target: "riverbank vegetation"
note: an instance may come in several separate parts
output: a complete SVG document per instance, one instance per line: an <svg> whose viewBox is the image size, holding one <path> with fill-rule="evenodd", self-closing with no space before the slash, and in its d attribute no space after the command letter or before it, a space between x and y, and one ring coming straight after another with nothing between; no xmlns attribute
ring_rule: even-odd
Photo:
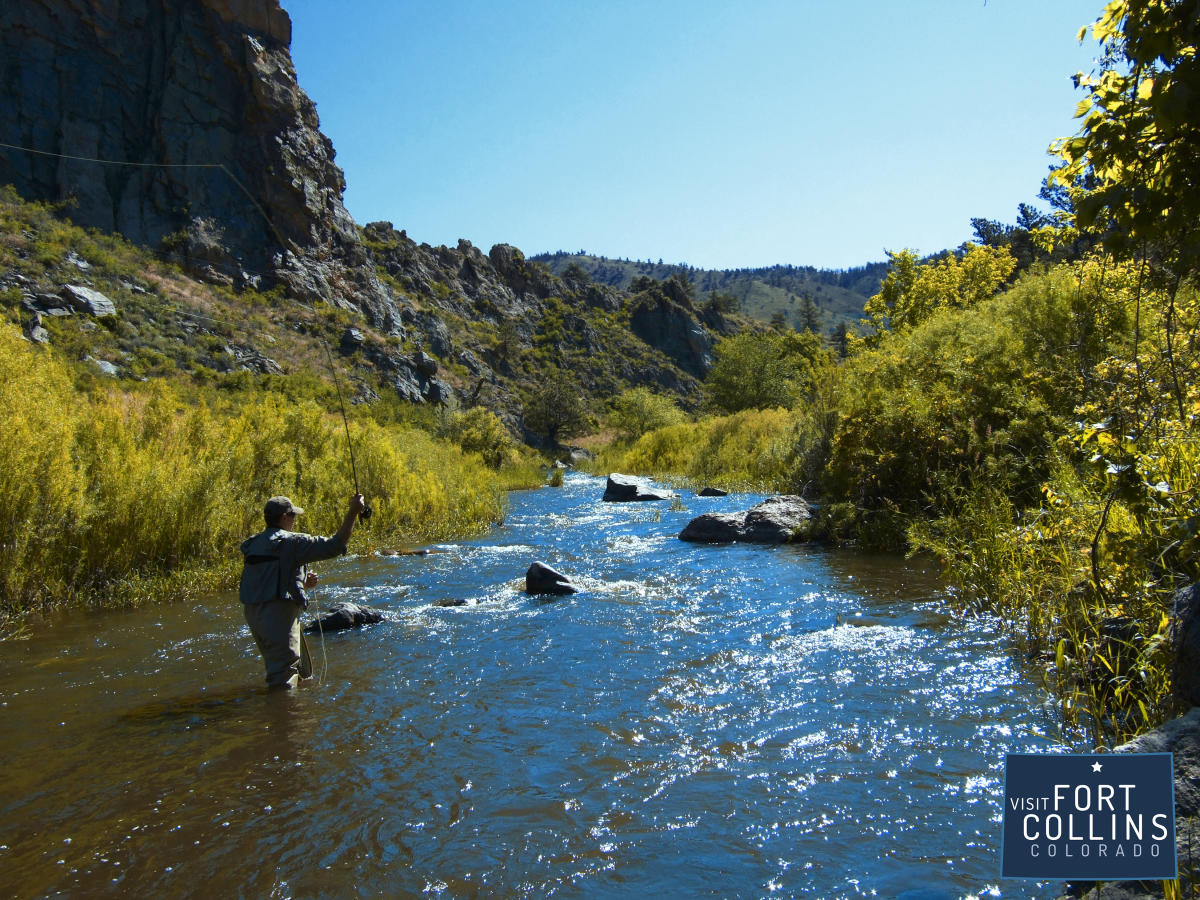
<svg viewBox="0 0 1200 900"><path fill-rule="evenodd" d="M1200 400L1192 335L1200 321L1197 292L1186 286L1169 295L1148 284L1143 266L1100 252L1028 273L993 295L964 306L954 290L933 298L929 314L902 329L881 329L841 363L825 357L807 377L796 403L713 413L611 444L599 457L598 468L682 479L693 484L805 494L820 504L813 536L875 548L931 552L941 561L962 605L1002 616L1032 654L1048 662L1070 719L1085 722L1104 740L1117 740L1168 714L1170 678L1164 636L1172 593L1198 576L1196 511ZM922 276L945 265L939 260L916 267Z"/></svg>
<svg viewBox="0 0 1200 900"><path fill-rule="evenodd" d="M245 390L218 390L163 381L100 384L60 357L22 340L14 326L0 325L0 419L7 427L0 451L0 621L9 629L24 616L66 605L109 606L172 597L233 583L240 539L262 528L261 503L274 494L288 494L305 509L304 528L317 533L332 533L341 520L354 485L341 418L288 379L264 379ZM358 553L473 533L504 519L507 488L540 483L544 477L534 459L519 452L493 415L473 412L432 421L429 429L357 415L349 424L359 487L369 498L375 514L357 528L352 547Z"/></svg>
<svg viewBox="0 0 1200 900"><path fill-rule="evenodd" d="M726 339L706 387L712 415L613 444L600 459L609 469L806 494L821 503L814 536L936 556L962 606L1001 616L1032 657L1046 664L1068 722L1087 728L1097 743L1115 744L1171 714L1171 667L1166 634L1174 591L1200 577L1197 472L1200 462L1200 277L1200 172L1188 136L1196 123L1182 99L1200 90L1195 48L1180 19L1143 0L1111 2L1093 31L1107 53L1105 71L1082 79L1081 133L1056 145L1062 162L1043 191L1059 209L1024 228L977 228L982 241L931 260L909 251L894 252L881 290L867 303L863 337L851 341L844 361L790 347L775 333ZM773 391L758 387L769 370Z"/></svg>

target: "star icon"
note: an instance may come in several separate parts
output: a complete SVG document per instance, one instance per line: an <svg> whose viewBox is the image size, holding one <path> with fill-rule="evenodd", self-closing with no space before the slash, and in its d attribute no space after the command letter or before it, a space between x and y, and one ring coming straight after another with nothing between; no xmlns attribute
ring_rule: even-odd
<svg viewBox="0 0 1200 900"><path fill-rule="evenodd" d="M1102 764L1098 762L1094 762L1091 767L1093 772L1098 773L1102 770Z"/></svg>

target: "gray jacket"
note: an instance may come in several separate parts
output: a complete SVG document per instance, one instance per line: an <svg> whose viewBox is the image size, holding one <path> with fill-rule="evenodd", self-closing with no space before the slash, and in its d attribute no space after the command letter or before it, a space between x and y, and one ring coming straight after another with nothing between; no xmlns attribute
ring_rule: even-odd
<svg viewBox="0 0 1200 900"><path fill-rule="evenodd" d="M307 599L303 589L302 568L309 562L331 558L346 553L346 546L332 537L323 538L301 533L289 532L275 525L243 541L240 548L245 562L240 581L240 598L242 603L263 603L282 598L306 607Z"/></svg>

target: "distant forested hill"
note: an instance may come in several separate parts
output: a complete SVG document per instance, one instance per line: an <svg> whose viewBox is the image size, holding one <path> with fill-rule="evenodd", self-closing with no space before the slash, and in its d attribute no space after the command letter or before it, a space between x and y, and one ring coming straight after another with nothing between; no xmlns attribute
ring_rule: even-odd
<svg viewBox="0 0 1200 900"><path fill-rule="evenodd" d="M638 276L647 276L660 280L679 274L689 277L701 301L713 291L734 296L740 301L742 314L767 323L781 314L785 322L797 329L805 327L807 299L815 306L821 332L826 332L843 322L853 328L862 316L865 301L878 291L887 269L887 262L875 262L844 270L819 269L809 266L777 265L768 267L726 270L702 270L688 265L606 258L584 253L559 252L534 255L533 260L545 263L560 277L572 265L579 266L593 281L624 289Z"/></svg>

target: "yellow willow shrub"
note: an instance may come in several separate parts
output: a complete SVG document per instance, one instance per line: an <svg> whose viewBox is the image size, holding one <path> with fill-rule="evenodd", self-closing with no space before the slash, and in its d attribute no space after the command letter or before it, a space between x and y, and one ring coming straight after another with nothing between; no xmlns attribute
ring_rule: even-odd
<svg viewBox="0 0 1200 900"><path fill-rule="evenodd" d="M709 418L696 423L671 426L646 434L612 461L631 473L681 478L694 482L705 482L732 488L775 490L788 490L792 466L794 414L782 409L750 409L728 416Z"/></svg>
<svg viewBox="0 0 1200 900"><path fill-rule="evenodd" d="M785 490L791 453L790 434L794 419L792 414L782 409L743 410L731 416L708 420L707 427L688 474L693 480L714 482L729 486L768 490Z"/></svg>
<svg viewBox="0 0 1200 900"><path fill-rule="evenodd" d="M501 485L506 491L530 489L536 488L546 483L546 465L540 459L528 454L524 454L516 460L503 464L497 473Z"/></svg>
<svg viewBox="0 0 1200 900"><path fill-rule="evenodd" d="M362 524L355 538L358 547L400 541L420 541L478 531L503 518L506 499L497 475L477 456L403 426L383 426L374 422L350 423L350 444L340 417L328 415L311 403L287 404L270 398L248 405L230 427L239 450L231 455L239 476L231 480L247 486L237 491L245 530L261 529L261 506L267 497L285 493L306 510L301 526L315 533L330 534L340 525L357 476L358 485L373 509L372 519Z"/></svg>
<svg viewBox="0 0 1200 900"><path fill-rule="evenodd" d="M506 495L498 475L478 454L462 452L458 447L436 440L425 432L399 427L386 428L369 422L352 428L360 486L378 509L370 524L373 533L399 541L422 541L479 531L503 519L506 507Z"/></svg>
<svg viewBox="0 0 1200 900"><path fill-rule="evenodd" d="M18 604L33 603L46 594L64 594L72 578L70 559L59 560L61 531L72 528L78 513L76 498L84 485L71 457L71 437L79 415L67 373L46 354L25 343L11 325L0 326L0 419L4 433L0 445L0 597Z"/></svg>
<svg viewBox="0 0 1200 900"><path fill-rule="evenodd" d="M148 395L116 393L90 401L74 432L74 457L87 485L78 498L79 517L69 546L80 564L79 587L95 589L93 600L106 600L107 586L119 584L130 576L170 572L176 568L216 559L226 554L241 525L229 501L232 494L226 462L214 451L224 445L224 431L204 407L182 406L169 388L155 384Z"/></svg>
<svg viewBox="0 0 1200 900"><path fill-rule="evenodd" d="M187 587L188 573L233 572L240 540L263 527L261 510L266 497L286 493L307 510L301 527L328 535L340 525L354 483L342 421L311 402L294 402L271 395L251 400L233 411L215 412L204 403L184 402L173 388L159 382L129 393L118 390L85 398L73 389L64 365L0 328L0 410L7 434L0 444L0 619L66 602L123 603ZM356 533L355 549L476 532L503 518L506 498L498 477L479 457L407 428L370 423L351 427L360 485L378 513Z"/></svg>
<svg viewBox="0 0 1200 900"><path fill-rule="evenodd" d="M278 395L271 394L244 404L236 416L232 416L222 425L226 435L224 446L229 481L241 492L237 500L243 508L242 517L242 530L257 530L262 527L261 507L266 498L295 490L298 476L295 456L284 442L286 431L283 415L294 406ZM329 427L323 416L312 421L315 428ZM257 514L253 509L253 498L260 498ZM307 509L299 499L294 497L295 503Z"/></svg>
<svg viewBox="0 0 1200 900"><path fill-rule="evenodd" d="M686 475L693 457L701 425L696 422L665 427L648 433L634 442L632 446L613 460L613 466L637 474L668 475L681 477Z"/></svg>

